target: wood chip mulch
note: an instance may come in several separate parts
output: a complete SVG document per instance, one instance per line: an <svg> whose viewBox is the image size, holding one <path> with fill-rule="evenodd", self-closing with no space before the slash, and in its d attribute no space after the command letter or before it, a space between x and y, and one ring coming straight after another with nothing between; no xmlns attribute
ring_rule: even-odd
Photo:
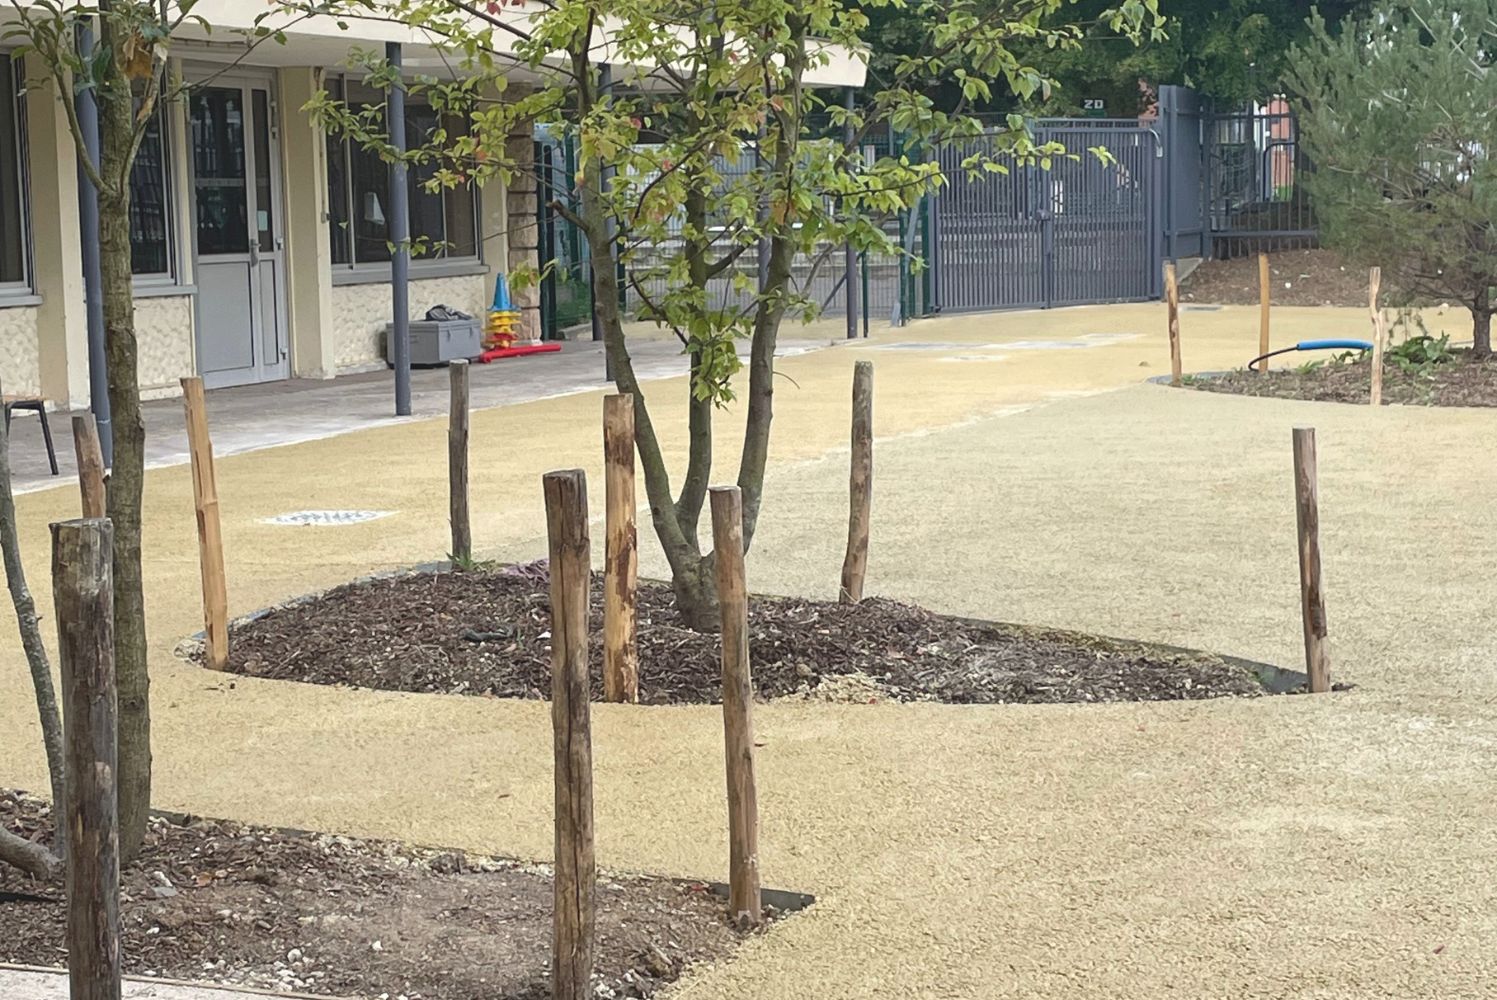
<svg viewBox="0 0 1497 1000"><path fill-rule="evenodd" d="M763 699L799 698L845 702L1050 703L1196 699L1262 695L1264 689L1251 669L1207 654L1186 653L1074 634L975 622L876 597L853 606L807 600L755 597L750 604L751 663L756 693ZM549 602L544 566L460 572L428 572L359 581L237 624L231 630L231 671L256 677L393 690L539 699L548 697L550 681ZM710 704L720 701L719 637L683 627L664 584L641 582L638 600L641 701L650 704ZM592 624L593 697L601 697L601 588L594 580Z"/></svg>
<svg viewBox="0 0 1497 1000"><path fill-rule="evenodd" d="M141 857L122 872L122 949L125 973L280 991L412 1000L542 1000L548 996L553 880L548 866L329 835L285 832L202 818L183 822L154 817ZM650 997L690 965L724 958L744 936L727 923L725 903L700 885L604 873L598 883L595 994L601 998ZM42 966L65 965L65 915L61 886L42 886L0 865L0 962ZM49 805L29 795L0 789L0 826L30 838L50 836Z"/></svg>
<svg viewBox="0 0 1497 1000"><path fill-rule="evenodd" d="M1272 359L1267 374L1246 370L1188 379L1188 387L1205 391L1290 399L1353 403L1367 405L1370 401L1371 358L1323 364L1309 369L1290 367L1297 355L1287 355ZM1497 407L1497 359L1474 361L1469 351L1457 351L1452 360L1417 371L1406 370L1390 362L1384 365L1384 405L1483 407Z"/></svg>

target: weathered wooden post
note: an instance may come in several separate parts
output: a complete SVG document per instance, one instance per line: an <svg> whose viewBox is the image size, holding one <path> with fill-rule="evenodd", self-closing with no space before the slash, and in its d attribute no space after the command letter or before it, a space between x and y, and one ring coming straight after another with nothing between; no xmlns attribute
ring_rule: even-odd
<svg viewBox="0 0 1497 1000"><path fill-rule="evenodd" d="M604 398L604 423L606 530L604 590L604 695L609 702L638 702L638 658L636 634L637 554L635 467L634 402L633 394L616 394Z"/></svg>
<svg viewBox="0 0 1497 1000"><path fill-rule="evenodd" d="M588 672L590 549L585 475L580 469L548 473L543 480L549 539L550 596L552 613L552 711L554 760L555 856L552 974L552 1000L591 1000L595 918L595 868Z"/></svg>
<svg viewBox="0 0 1497 1000"><path fill-rule="evenodd" d="M207 419L203 384L199 377L181 378L183 393L200 549L200 560L206 641L206 666L213 670L225 670L228 663L228 636L226 582L219 505L213 454Z"/></svg>
<svg viewBox="0 0 1497 1000"><path fill-rule="evenodd" d="M1378 407L1382 405L1383 375L1383 356L1385 348L1386 330L1386 322L1378 303L1380 291L1381 271L1380 267L1372 267L1369 276L1369 305L1373 330L1373 342L1370 399L1371 406Z"/></svg>
<svg viewBox="0 0 1497 1000"><path fill-rule="evenodd" d="M472 561L472 545L469 503L470 371L468 361L459 359L449 363L450 392L449 432L449 507L451 538L451 558L459 567Z"/></svg>
<svg viewBox="0 0 1497 1000"><path fill-rule="evenodd" d="M1168 316L1168 331L1171 360L1171 385L1178 388L1182 383L1182 364L1180 339L1179 294L1176 266L1173 262L1166 262L1165 267L1165 281Z"/></svg>
<svg viewBox="0 0 1497 1000"><path fill-rule="evenodd" d="M1260 253L1258 257L1260 293L1260 312L1259 355L1265 358L1260 363L1259 370L1264 372L1268 370L1269 359L1265 356L1270 353L1271 296L1271 275L1269 257L1267 253Z"/></svg>
<svg viewBox="0 0 1497 1000"><path fill-rule="evenodd" d="M121 970L119 914L119 859L116 780L117 701L113 645L112 526L108 520L95 518L51 524L54 607L58 626L58 651L63 697L66 797L59 819L67 830L66 892L67 902L66 937L71 1000L120 1000Z"/></svg>
<svg viewBox="0 0 1497 1000"><path fill-rule="evenodd" d="M86 411L72 416L72 430L81 497L82 518L101 518L106 516L106 499L105 470L95 417L91 412Z"/></svg>
<svg viewBox="0 0 1497 1000"><path fill-rule="evenodd" d="M1318 533L1318 485L1315 431L1307 426L1293 429L1293 441L1302 614L1307 674L1310 693L1323 693L1331 690L1326 614L1322 586L1321 558Z"/></svg>
<svg viewBox="0 0 1497 1000"><path fill-rule="evenodd" d="M740 926L756 926L762 917L758 849L758 822L752 718L753 691L749 655L747 592L744 559L741 491L736 487L715 487L710 490L717 593L720 607L723 681L722 701L724 717L730 852L729 911L731 919Z"/></svg>
<svg viewBox="0 0 1497 1000"><path fill-rule="evenodd" d="M871 495L873 464L873 431L872 427L873 365L871 361L859 360L855 366L852 395L850 506L848 538L841 578L840 601L853 605L862 599L867 566L871 521Z"/></svg>

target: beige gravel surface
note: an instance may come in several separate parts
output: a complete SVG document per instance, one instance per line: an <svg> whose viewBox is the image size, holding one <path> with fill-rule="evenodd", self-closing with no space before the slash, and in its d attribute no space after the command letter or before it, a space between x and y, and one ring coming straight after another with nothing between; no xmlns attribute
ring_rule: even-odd
<svg viewBox="0 0 1497 1000"><path fill-rule="evenodd" d="M783 360L774 474L749 572L755 590L831 596L845 532L847 386L855 357L877 364L876 503L869 589L954 612L1192 645L1296 666L1300 654L1288 429L1301 422L1319 428L1326 578L1335 674L1357 690L1328 697L1124 706L981 707L778 704L756 710L766 883L816 893L821 901L716 968L696 970L675 992L680 997L1248 998L1471 998L1491 996L1497 964L1497 837L1489 787L1497 760L1497 638L1494 413L1296 403L1168 390L1139 381L1169 368L1157 305L940 319L849 347ZM170 649L198 625L196 559L186 470L150 474L149 576L160 806L208 814L546 858L550 852L550 726L546 705L333 689L215 677L174 662ZM444 425L438 420L226 459L220 466L233 612L241 613L369 571L435 557L445 548ZM712 708L598 706L595 712L598 855L608 866L721 878L726 860L720 713ZM543 553L538 474L561 464L586 464L601 511L596 394L485 411L475 417L475 534L486 553L516 560ZM13 633L0 646L0 783L44 787L22 662ZM1185 314L1187 371L1240 365L1256 343L1256 309ZM34 587L45 591L45 521L73 513L73 494L55 491L20 498ZM288 510L332 506L398 510L395 516L348 529L270 528L258 519ZM1362 334L1357 310L1280 310L1276 339ZM651 383L665 422L685 390L674 380ZM647 541L644 571L662 571Z"/></svg>

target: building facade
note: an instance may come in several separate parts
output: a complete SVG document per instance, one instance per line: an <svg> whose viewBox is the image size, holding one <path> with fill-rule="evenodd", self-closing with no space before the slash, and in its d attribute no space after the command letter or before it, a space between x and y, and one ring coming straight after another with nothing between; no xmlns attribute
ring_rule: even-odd
<svg viewBox="0 0 1497 1000"><path fill-rule="evenodd" d="M163 102L142 145L132 176L131 220L140 383L144 397L176 394L181 377L199 374L209 388L300 378L328 378L384 365L383 330L392 317L388 167L377 155L323 132L302 109L322 90L353 103L384 99L347 70L352 52L399 43L408 77L451 75L454 58L427 33L399 22L286 15L265 27L281 29L273 40L253 38L265 4L244 0L200 0L173 35L168 73L175 97ZM63 95L33 55L19 57L0 46L0 384L7 394L39 395L60 408L83 408L90 397L79 197L81 180ZM491 301L497 276L538 263L536 172L521 168L510 182L430 192L421 169L411 169L408 192L412 245L440 246L439 252L415 254L410 267L409 301L413 320L439 304L480 316ZM814 86L862 86L865 70L862 55L826 46L806 82ZM539 289L512 290L524 339L540 338ZM439 124L436 114L414 93L407 101L407 139L414 146ZM535 147L531 126L521 122L505 144L509 163L528 164ZM538 80L516 66L504 94L520 94ZM523 3L510 5L503 17L525 21ZM17 15L8 7L0 12L0 29L14 24ZM653 69L619 69L647 76Z"/></svg>
<svg viewBox="0 0 1497 1000"><path fill-rule="evenodd" d="M215 32L174 39L168 77L189 85L160 107L140 150L132 176L131 224L140 382L145 397L176 393L182 376L201 375L210 388L296 378L325 378L384 365L383 330L391 318L388 166L375 155L321 131L301 108L322 89L351 101L383 99L344 70L351 49L399 40L413 75L445 63L428 40L399 25L303 23L282 42L223 41L236 28L251 28L255 4L199 3ZM88 405L86 306L81 253L78 162L63 100L37 56L0 52L0 383L7 394L39 395L61 408ZM408 183L411 238L441 248L411 260L410 304L415 319L437 304L480 315L491 300L496 277L522 263L535 264L534 180L428 192L421 171L412 169ZM408 100L407 133L414 145L437 124L432 112L415 94ZM524 295L524 333L538 335L537 304ZM528 132L511 151L530 149Z"/></svg>

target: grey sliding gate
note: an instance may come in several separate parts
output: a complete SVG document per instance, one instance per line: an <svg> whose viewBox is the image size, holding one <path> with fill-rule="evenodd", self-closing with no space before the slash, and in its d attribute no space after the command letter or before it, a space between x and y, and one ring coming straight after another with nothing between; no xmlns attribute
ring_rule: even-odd
<svg viewBox="0 0 1497 1000"><path fill-rule="evenodd" d="M986 174L969 181L960 164L971 148L947 147L936 153L950 182L933 201L935 309L956 312L1154 299L1160 295L1162 247L1160 218L1161 150L1156 132L1136 121L1065 120L1043 120L1035 131L1037 142L1059 141L1080 160L1057 157L1049 167L1013 165L1007 174ZM1105 147L1115 162L1105 163L1089 151L1093 147Z"/></svg>

